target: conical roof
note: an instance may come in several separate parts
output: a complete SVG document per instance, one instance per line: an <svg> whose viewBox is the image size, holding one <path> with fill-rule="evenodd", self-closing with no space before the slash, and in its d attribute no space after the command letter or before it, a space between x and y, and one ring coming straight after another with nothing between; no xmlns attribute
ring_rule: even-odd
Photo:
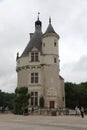
<svg viewBox="0 0 87 130"><path fill-rule="evenodd" d="M52 26L51 22L51 18L49 18L49 24L45 33L44 32L44 36L46 34L52 34L50 33L56 34L59 38L59 35L57 34Z"/></svg>
<svg viewBox="0 0 87 130"><path fill-rule="evenodd" d="M47 29L45 33L56 33L53 28L51 24L51 19L49 19L49 24Z"/></svg>

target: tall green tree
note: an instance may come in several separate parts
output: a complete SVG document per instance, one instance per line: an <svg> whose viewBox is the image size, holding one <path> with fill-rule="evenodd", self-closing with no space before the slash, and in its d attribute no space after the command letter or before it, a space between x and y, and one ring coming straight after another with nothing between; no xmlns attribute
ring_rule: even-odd
<svg viewBox="0 0 87 130"><path fill-rule="evenodd" d="M4 108L8 106L8 107L10 110L13 109L13 102L15 95L14 93L8 93L0 91L0 106L3 106Z"/></svg>
<svg viewBox="0 0 87 130"><path fill-rule="evenodd" d="M40 108L44 108L44 100L43 96L42 97L41 96L39 100Z"/></svg>
<svg viewBox="0 0 87 130"><path fill-rule="evenodd" d="M15 94L14 107L14 113L17 114L23 114L24 109L27 107L28 109L29 101L30 94L28 92L28 88L26 87L17 87L15 90Z"/></svg>
<svg viewBox="0 0 87 130"><path fill-rule="evenodd" d="M87 108L87 82L82 83L78 84L68 82L66 83L65 84L65 91L66 103L66 107L71 108L75 108L75 106L80 106L78 107L84 106L82 107Z"/></svg>

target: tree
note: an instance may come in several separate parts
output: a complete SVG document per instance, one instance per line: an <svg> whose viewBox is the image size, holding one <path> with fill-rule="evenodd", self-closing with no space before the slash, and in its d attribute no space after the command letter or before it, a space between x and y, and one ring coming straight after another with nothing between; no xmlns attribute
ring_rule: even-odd
<svg viewBox="0 0 87 130"><path fill-rule="evenodd" d="M40 97L39 103L41 108L45 107L44 106L44 98L42 97Z"/></svg>
<svg viewBox="0 0 87 130"><path fill-rule="evenodd" d="M76 101L75 98L76 100L74 89L73 85L74 86L72 83L65 83L65 93L66 103L66 107L70 108L74 108L76 104L75 101Z"/></svg>
<svg viewBox="0 0 87 130"><path fill-rule="evenodd" d="M4 108L7 107L11 110L13 109L13 102L15 95L14 93L8 93L0 91L0 106L3 106Z"/></svg>
<svg viewBox="0 0 87 130"><path fill-rule="evenodd" d="M87 106L87 100L86 102L87 96L87 82L82 83L78 84L68 82L66 83L65 84L65 93L66 103L66 107L71 108L75 108L75 106L79 106L79 107L83 106L85 109Z"/></svg>
<svg viewBox="0 0 87 130"><path fill-rule="evenodd" d="M28 92L28 88L26 87L17 87L15 90L15 94L14 107L14 111L12 111L16 114L23 114L24 109L27 107L28 109L29 101L30 94Z"/></svg>

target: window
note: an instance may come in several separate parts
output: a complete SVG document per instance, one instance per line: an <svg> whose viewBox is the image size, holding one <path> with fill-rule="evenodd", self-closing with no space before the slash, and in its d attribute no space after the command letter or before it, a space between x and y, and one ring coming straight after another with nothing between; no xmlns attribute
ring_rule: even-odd
<svg viewBox="0 0 87 130"><path fill-rule="evenodd" d="M38 73L31 73L31 83L38 83Z"/></svg>
<svg viewBox="0 0 87 130"><path fill-rule="evenodd" d="M38 92L31 92L31 106L36 107L34 106L38 106Z"/></svg>
<svg viewBox="0 0 87 130"><path fill-rule="evenodd" d="M31 52L31 61L38 61L39 59L38 52Z"/></svg>
<svg viewBox="0 0 87 130"><path fill-rule="evenodd" d="M57 63L57 61L55 57L54 59L54 63Z"/></svg>
<svg viewBox="0 0 87 130"><path fill-rule="evenodd" d="M54 46L58 45L56 44L58 43L54 42Z"/></svg>
<svg viewBox="0 0 87 130"><path fill-rule="evenodd" d="M45 47L45 43L43 43L44 48Z"/></svg>

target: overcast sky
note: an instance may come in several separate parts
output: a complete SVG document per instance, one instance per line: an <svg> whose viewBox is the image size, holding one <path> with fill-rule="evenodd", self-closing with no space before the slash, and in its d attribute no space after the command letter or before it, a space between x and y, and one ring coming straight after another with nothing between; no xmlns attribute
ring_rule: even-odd
<svg viewBox="0 0 87 130"><path fill-rule="evenodd" d="M29 33L34 32L34 24L37 19L37 13L40 12L40 19L42 22L42 28L43 34L47 28L48 24L48 20L50 16L51 17L53 26L55 31L60 35L59 45L60 65L60 73L64 79L65 81L77 83L83 82L87 81L87 0L0 0L0 88L2 91L9 92L14 92L15 89L17 85L16 66L16 53L19 52L21 56L21 54L26 46L29 40Z"/></svg>

